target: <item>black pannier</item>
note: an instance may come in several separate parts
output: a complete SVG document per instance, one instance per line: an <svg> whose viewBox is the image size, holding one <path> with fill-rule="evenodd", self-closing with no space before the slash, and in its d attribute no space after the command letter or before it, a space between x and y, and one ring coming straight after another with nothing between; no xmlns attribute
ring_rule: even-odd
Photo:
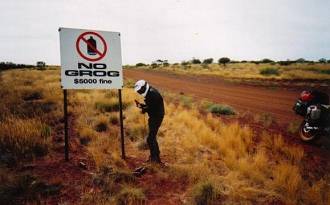
<svg viewBox="0 0 330 205"><path fill-rule="evenodd" d="M300 96L300 97L295 104L293 108L293 109L298 115L305 116L307 112L307 108L311 105L315 105L320 104L329 105L329 97L327 93L316 90L311 90L313 91L303 91Z"/></svg>

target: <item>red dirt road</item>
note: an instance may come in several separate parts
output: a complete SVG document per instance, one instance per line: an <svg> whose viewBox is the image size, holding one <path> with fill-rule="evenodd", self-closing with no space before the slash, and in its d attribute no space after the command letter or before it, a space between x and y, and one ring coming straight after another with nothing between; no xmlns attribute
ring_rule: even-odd
<svg viewBox="0 0 330 205"><path fill-rule="evenodd" d="M282 88L272 89L268 88L237 84L238 83L231 83L216 77L208 76L203 76L183 75L166 72L140 70L134 69L125 69L124 74L125 78L137 80L138 79L144 79L159 89L173 92L178 94L182 93L193 96L199 99L207 99L213 102L227 104L242 112L249 111L253 113L268 113L273 115L278 122L287 123L293 120L301 119L292 112L292 107L300 92L289 91Z"/></svg>

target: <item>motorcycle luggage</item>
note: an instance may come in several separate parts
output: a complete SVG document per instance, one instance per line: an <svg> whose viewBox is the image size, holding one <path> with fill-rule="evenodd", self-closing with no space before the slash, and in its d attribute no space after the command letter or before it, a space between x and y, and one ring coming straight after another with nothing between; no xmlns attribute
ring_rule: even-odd
<svg viewBox="0 0 330 205"><path fill-rule="evenodd" d="M296 103L293 108L293 109L296 113L297 114L303 116L305 116L307 111L308 105L308 103L301 101L303 100L298 99Z"/></svg>
<svg viewBox="0 0 330 205"><path fill-rule="evenodd" d="M311 105L321 104L328 105L329 103L329 98L328 94L317 90L314 90L310 91L303 91L300 96L300 97L295 104L293 108L293 109L298 115L305 116L307 112L307 108Z"/></svg>
<svg viewBox="0 0 330 205"><path fill-rule="evenodd" d="M311 100L311 103L314 104L318 104L329 105L329 97L327 93L321 91L315 90L311 90L313 91L310 91L312 96L313 96Z"/></svg>
<svg viewBox="0 0 330 205"><path fill-rule="evenodd" d="M316 121L320 119L321 117L321 110L320 106L314 105L312 105L308 107L307 111L307 115L309 115L310 119Z"/></svg>

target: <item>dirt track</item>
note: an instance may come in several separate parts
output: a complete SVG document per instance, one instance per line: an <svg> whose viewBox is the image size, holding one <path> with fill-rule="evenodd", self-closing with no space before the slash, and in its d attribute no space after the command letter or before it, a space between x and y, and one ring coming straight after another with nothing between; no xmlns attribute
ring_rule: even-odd
<svg viewBox="0 0 330 205"><path fill-rule="evenodd" d="M165 72L149 71L133 69L125 69L124 74L125 78L136 79L144 79L161 90L167 90L176 93L182 93L193 96L199 99L208 99L211 101L219 103L224 103L230 105L240 111L249 111L255 113L270 113L280 122L289 122L300 118L293 113L292 107L300 92L291 91L281 88L273 89L246 85L242 85L235 83L226 82L220 78L209 76L200 76L202 77L182 75Z"/></svg>

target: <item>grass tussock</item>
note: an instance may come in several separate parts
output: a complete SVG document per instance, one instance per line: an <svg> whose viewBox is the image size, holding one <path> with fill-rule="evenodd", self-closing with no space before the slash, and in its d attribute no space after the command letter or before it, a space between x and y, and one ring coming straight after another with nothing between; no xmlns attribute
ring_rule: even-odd
<svg viewBox="0 0 330 205"><path fill-rule="evenodd" d="M42 156L46 154L48 150L49 137L51 133L50 127L45 125L41 121L35 120L31 120L19 119L11 117L0 123L0 153L10 153L19 158L24 157Z"/></svg>
<svg viewBox="0 0 330 205"><path fill-rule="evenodd" d="M275 118L269 113L262 113L260 114L255 114L254 117L254 122L262 124L265 128L269 127L274 123L276 123Z"/></svg>
<svg viewBox="0 0 330 205"><path fill-rule="evenodd" d="M280 73L278 69L277 68L269 67L264 67L266 68L261 68L260 70L260 74L263 75L268 76L273 75L277 76L281 74Z"/></svg>
<svg viewBox="0 0 330 205"><path fill-rule="evenodd" d="M109 122L107 117L103 116L102 116L98 117L98 118L95 124L95 130L98 132L104 132L108 130L108 126Z"/></svg>
<svg viewBox="0 0 330 205"><path fill-rule="evenodd" d="M192 190L191 196L192 198L193 204L200 205L211 204L215 204L216 201L220 201L220 194L216 186L212 183L208 181L204 181L206 182L200 182L193 187Z"/></svg>

